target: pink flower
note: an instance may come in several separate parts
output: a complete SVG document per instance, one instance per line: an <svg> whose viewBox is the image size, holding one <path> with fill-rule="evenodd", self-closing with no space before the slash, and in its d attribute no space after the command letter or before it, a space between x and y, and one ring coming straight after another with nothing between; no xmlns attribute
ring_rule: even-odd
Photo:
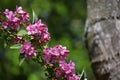
<svg viewBox="0 0 120 80"><path fill-rule="evenodd" d="M4 13L6 15L7 19L7 20L3 22L4 29L5 28L10 28L14 30L18 30L20 27L20 19L16 17L16 14L12 12L14 11L9 11L7 8Z"/></svg>
<svg viewBox="0 0 120 80"><path fill-rule="evenodd" d="M9 28L13 30L19 30L21 25L21 24L25 23L24 24L29 20L29 14L26 12L22 10L22 7L18 7L17 9L16 7L16 12L11 11L7 9L6 9L4 13L7 19L7 21L6 19L3 23L4 28Z"/></svg>
<svg viewBox="0 0 120 80"><path fill-rule="evenodd" d="M70 61L70 63L68 64L64 61L60 61L60 64L59 65L61 69L65 72L65 77L67 77L68 79L68 77L73 75L74 73L75 75L75 66L74 62Z"/></svg>
<svg viewBox="0 0 120 80"><path fill-rule="evenodd" d="M64 76L64 71L60 69L57 69L56 72L56 78L61 77L59 76Z"/></svg>
<svg viewBox="0 0 120 80"><path fill-rule="evenodd" d="M16 9L16 13L21 14L27 13L21 9L23 8L21 7L17 7Z"/></svg>
<svg viewBox="0 0 120 80"><path fill-rule="evenodd" d="M31 25L27 26L28 35L33 35L37 33L37 30L34 25L30 24Z"/></svg>
<svg viewBox="0 0 120 80"><path fill-rule="evenodd" d="M36 24L31 24L27 26L28 35L33 35L36 41L40 41L39 42L41 45L47 43L50 39L50 34L49 34L47 26L45 24L41 23L41 20L38 20L34 23Z"/></svg>
<svg viewBox="0 0 120 80"><path fill-rule="evenodd" d="M43 53L44 51L44 59L47 64L52 63L54 63L55 65L56 61L65 61L67 59L69 52L70 51L65 48L67 47L63 47L60 45L58 45L54 47L49 49L49 48L44 49Z"/></svg>
<svg viewBox="0 0 120 80"><path fill-rule="evenodd" d="M20 25L19 22L20 24L19 19L13 19L13 21L11 20L12 21L8 20L3 22L4 29L5 28L9 28L13 30L19 30L20 29Z"/></svg>
<svg viewBox="0 0 120 80"><path fill-rule="evenodd" d="M78 75L79 76L75 75L75 66L74 62L70 61L70 63L68 64L64 61L60 61L59 65L60 69L60 70L55 72L57 73L56 76L61 76L61 75L65 77L66 79L67 80L80 80L80 76Z"/></svg>
<svg viewBox="0 0 120 80"><path fill-rule="evenodd" d="M30 19L29 13L26 12L22 10L22 7L17 7L16 10L16 14L19 14L19 17L22 23L23 22L24 23Z"/></svg>
<svg viewBox="0 0 120 80"><path fill-rule="evenodd" d="M80 80L80 76L78 74L78 76L74 74L68 78L70 79L68 80Z"/></svg>
<svg viewBox="0 0 120 80"><path fill-rule="evenodd" d="M61 55L59 57L61 61L62 59L63 61L68 58L69 50L66 49L66 47L62 47L62 45L58 45L54 47L59 51L57 52Z"/></svg>
<svg viewBox="0 0 120 80"><path fill-rule="evenodd" d="M44 49L43 53L44 51L44 59L47 64L50 62L52 57L50 49L46 48L47 49Z"/></svg>
<svg viewBox="0 0 120 80"><path fill-rule="evenodd" d="M27 59L33 57L31 56L36 56L37 54L35 49L31 43L32 42L24 42L24 43L20 50L21 54L24 54L25 55L25 59L26 57Z"/></svg>
<svg viewBox="0 0 120 80"><path fill-rule="evenodd" d="M13 11L9 11L7 8L4 13L9 20L13 20L13 17L14 19L16 15L15 15Z"/></svg>
<svg viewBox="0 0 120 80"><path fill-rule="evenodd" d="M41 40L40 44L44 44L48 42L50 39L50 33L48 32L43 32L43 34L41 36Z"/></svg>
<svg viewBox="0 0 120 80"><path fill-rule="evenodd" d="M39 20L34 23L36 24L31 24L27 26L28 35L33 35L37 34L41 35L43 32L47 32L48 30L47 26L46 25L41 23L41 20Z"/></svg>
<svg viewBox="0 0 120 80"><path fill-rule="evenodd" d="M6 21L2 23L4 27L4 28L8 28L8 22Z"/></svg>

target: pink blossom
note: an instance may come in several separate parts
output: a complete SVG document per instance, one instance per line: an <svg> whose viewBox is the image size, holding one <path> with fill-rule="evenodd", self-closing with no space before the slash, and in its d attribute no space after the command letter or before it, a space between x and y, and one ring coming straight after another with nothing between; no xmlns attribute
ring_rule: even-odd
<svg viewBox="0 0 120 80"><path fill-rule="evenodd" d="M13 19L13 21L11 20L12 21L8 20L3 22L4 29L5 28L9 28L13 30L19 30L20 28L20 24L18 23L20 23L18 18L18 20L16 19L17 20Z"/></svg>
<svg viewBox="0 0 120 80"><path fill-rule="evenodd" d="M80 80L80 76L78 75L73 74L73 75L69 77L69 80Z"/></svg>
<svg viewBox="0 0 120 80"><path fill-rule="evenodd" d="M59 65L61 69L65 72L65 76L68 77L73 75L74 73L75 75L75 66L74 62L70 61L70 63L68 64L64 61L60 61L60 64Z"/></svg>
<svg viewBox="0 0 120 80"><path fill-rule="evenodd" d="M64 76L64 72L60 69L57 69L56 72L56 76L57 78L61 76Z"/></svg>
<svg viewBox="0 0 120 80"><path fill-rule="evenodd" d="M12 12L14 11L9 11L7 8L4 13L6 15L7 19L7 20L3 22L3 24L4 28L8 28L8 27L14 30L18 30L20 27L20 19L16 17L16 14Z"/></svg>
<svg viewBox="0 0 120 80"><path fill-rule="evenodd" d="M36 24L31 24L27 26L28 35L33 35L37 34L41 35L43 32L47 32L48 30L47 26L46 25L41 23L41 20L38 20L34 23Z"/></svg>
<svg viewBox="0 0 120 80"><path fill-rule="evenodd" d="M34 25L30 24L28 25L30 26L27 26L28 35L33 35L37 33L37 30Z"/></svg>
<svg viewBox="0 0 120 80"><path fill-rule="evenodd" d="M49 48L44 49L43 53L44 51L44 59L47 64L52 63L56 63L56 61L65 61L67 59L69 52L70 51L65 48L67 47L63 47L60 45L58 45L54 47L49 49Z"/></svg>
<svg viewBox="0 0 120 80"><path fill-rule="evenodd" d="M60 73L56 72L57 73L56 76L63 75L66 79L67 80L80 80L80 76L78 75L79 76L75 75L75 63L71 61L70 62L68 65L65 61L60 61L59 66L61 69L60 68L59 72Z"/></svg>
<svg viewBox="0 0 120 80"><path fill-rule="evenodd" d="M44 51L44 59L47 64L50 62L52 57L50 49L46 48L47 49L44 49L43 53Z"/></svg>
<svg viewBox="0 0 120 80"><path fill-rule="evenodd" d="M1 24L3 24L4 28L8 28L8 24L9 25L7 21L5 21Z"/></svg>
<svg viewBox="0 0 120 80"><path fill-rule="evenodd" d="M30 19L29 13L26 12L22 10L22 7L17 7L16 10L16 14L19 14L19 17L22 23L23 22L24 23Z"/></svg>
<svg viewBox="0 0 120 80"><path fill-rule="evenodd" d="M7 9L6 9L4 13L7 19L3 22L4 29L5 28L9 28L13 30L19 30L21 25L21 24L26 23L29 19L29 14L26 12L22 10L22 7L18 7L17 9L16 7L16 12L11 11Z"/></svg>
<svg viewBox="0 0 120 80"><path fill-rule="evenodd" d="M32 42L24 42L24 43L20 50L21 54L24 54L25 56L25 58L31 58L32 56L36 56L37 55L36 51L34 47L31 43Z"/></svg>
<svg viewBox="0 0 120 80"><path fill-rule="evenodd" d="M23 8L21 7L17 7L16 9L16 13L21 14L27 13L21 9Z"/></svg>
<svg viewBox="0 0 120 80"><path fill-rule="evenodd" d="M43 32L43 34L41 36L41 40L40 44L44 44L48 42L50 39L50 33L46 31L47 32Z"/></svg>
<svg viewBox="0 0 120 80"><path fill-rule="evenodd" d="M41 45L44 44L50 40L50 34L49 34L47 26L45 24L41 23L41 20L38 20L34 23L36 24L29 24L27 27L28 35L33 35L36 41L40 41L39 42Z"/></svg>
<svg viewBox="0 0 120 80"><path fill-rule="evenodd" d="M4 13L9 20L13 20L14 17L15 19L16 13L15 15L13 11L9 11L7 8Z"/></svg>
<svg viewBox="0 0 120 80"><path fill-rule="evenodd" d="M68 58L69 50L66 49L66 47L62 47L62 45L58 45L54 47L57 48L58 51L60 55L59 57L61 61L62 59L63 61Z"/></svg>

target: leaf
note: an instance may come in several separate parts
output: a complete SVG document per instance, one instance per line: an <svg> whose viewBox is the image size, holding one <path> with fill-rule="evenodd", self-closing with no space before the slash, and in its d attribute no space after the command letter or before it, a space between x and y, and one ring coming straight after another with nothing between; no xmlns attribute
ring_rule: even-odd
<svg viewBox="0 0 120 80"><path fill-rule="evenodd" d="M44 49L48 47L47 43L46 45L43 46Z"/></svg>
<svg viewBox="0 0 120 80"><path fill-rule="evenodd" d="M16 34L22 36L23 36L27 34L27 31L23 29L21 30Z"/></svg>
<svg viewBox="0 0 120 80"><path fill-rule="evenodd" d="M33 19L32 23L33 23L38 19L36 13L35 15L35 11L33 9L32 11L33 15Z"/></svg>
<svg viewBox="0 0 120 80"><path fill-rule="evenodd" d="M84 72L84 76L86 79L87 76L85 70Z"/></svg>
<svg viewBox="0 0 120 80"><path fill-rule="evenodd" d="M80 80L83 78L85 79L83 80L87 80L87 76L85 70L83 68L80 78Z"/></svg>
<svg viewBox="0 0 120 80"><path fill-rule="evenodd" d="M21 58L19 64L20 67L25 60L25 58Z"/></svg>
<svg viewBox="0 0 120 80"><path fill-rule="evenodd" d="M21 44L17 44L13 45L9 48L12 49L21 49L19 48L23 45Z"/></svg>
<svg viewBox="0 0 120 80"><path fill-rule="evenodd" d="M82 77L84 77L84 69L83 69L81 74L80 79L81 80Z"/></svg>

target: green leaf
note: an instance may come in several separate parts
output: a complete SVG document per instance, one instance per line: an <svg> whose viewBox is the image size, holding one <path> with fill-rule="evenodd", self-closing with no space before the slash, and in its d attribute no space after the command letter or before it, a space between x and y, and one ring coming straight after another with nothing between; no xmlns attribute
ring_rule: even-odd
<svg viewBox="0 0 120 80"><path fill-rule="evenodd" d="M20 67L25 60L25 58L21 58L19 64Z"/></svg>
<svg viewBox="0 0 120 80"><path fill-rule="evenodd" d="M23 45L21 44L17 44L13 45L9 48L12 49L21 49L19 48Z"/></svg>
<svg viewBox="0 0 120 80"><path fill-rule="evenodd" d="M87 76L85 70L83 69L81 74L80 79L81 80L82 76L85 80L86 77L87 80Z"/></svg>
<svg viewBox="0 0 120 80"><path fill-rule="evenodd" d="M33 19L32 23L33 23L38 19L36 13L35 15L35 11L33 9L32 11L33 15Z"/></svg>
<svg viewBox="0 0 120 80"><path fill-rule="evenodd" d="M27 34L27 31L23 29L21 29L17 34L17 35L23 36Z"/></svg>
<svg viewBox="0 0 120 80"><path fill-rule="evenodd" d="M43 46L44 49L48 47L47 43L46 45Z"/></svg>

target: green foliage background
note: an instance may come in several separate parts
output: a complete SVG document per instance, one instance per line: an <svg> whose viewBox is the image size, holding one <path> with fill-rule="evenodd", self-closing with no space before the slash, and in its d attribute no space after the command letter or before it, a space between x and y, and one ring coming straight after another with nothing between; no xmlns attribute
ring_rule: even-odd
<svg viewBox="0 0 120 80"><path fill-rule="evenodd" d="M19 5L23 7L23 9L30 13L30 14L32 18L32 10L36 11L35 12L42 21L44 23L48 25L49 31L51 34L51 41L49 42L49 46L52 47L55 45L60 44L67 47L71 52L70 53L69 60L71 59L76 63L76 67L77 73L81 73L83 69L85 70L88 78L88 80L95 80L94 76L92 72L91 66L89 61L88 52L85 46L84 41L84 29L87 11L87 5L86 0L0 0L0 11L4 11L6 8L11 10L15 10L17 4L19 7ZM43 67L42 67L38 64L28 60L23 63L22 66L19 66L19 51L18 49L14 49L4 48L5 44L4 43L4 39L2 38L0 38L0 80L47 80L44 74Z"/></svg>

